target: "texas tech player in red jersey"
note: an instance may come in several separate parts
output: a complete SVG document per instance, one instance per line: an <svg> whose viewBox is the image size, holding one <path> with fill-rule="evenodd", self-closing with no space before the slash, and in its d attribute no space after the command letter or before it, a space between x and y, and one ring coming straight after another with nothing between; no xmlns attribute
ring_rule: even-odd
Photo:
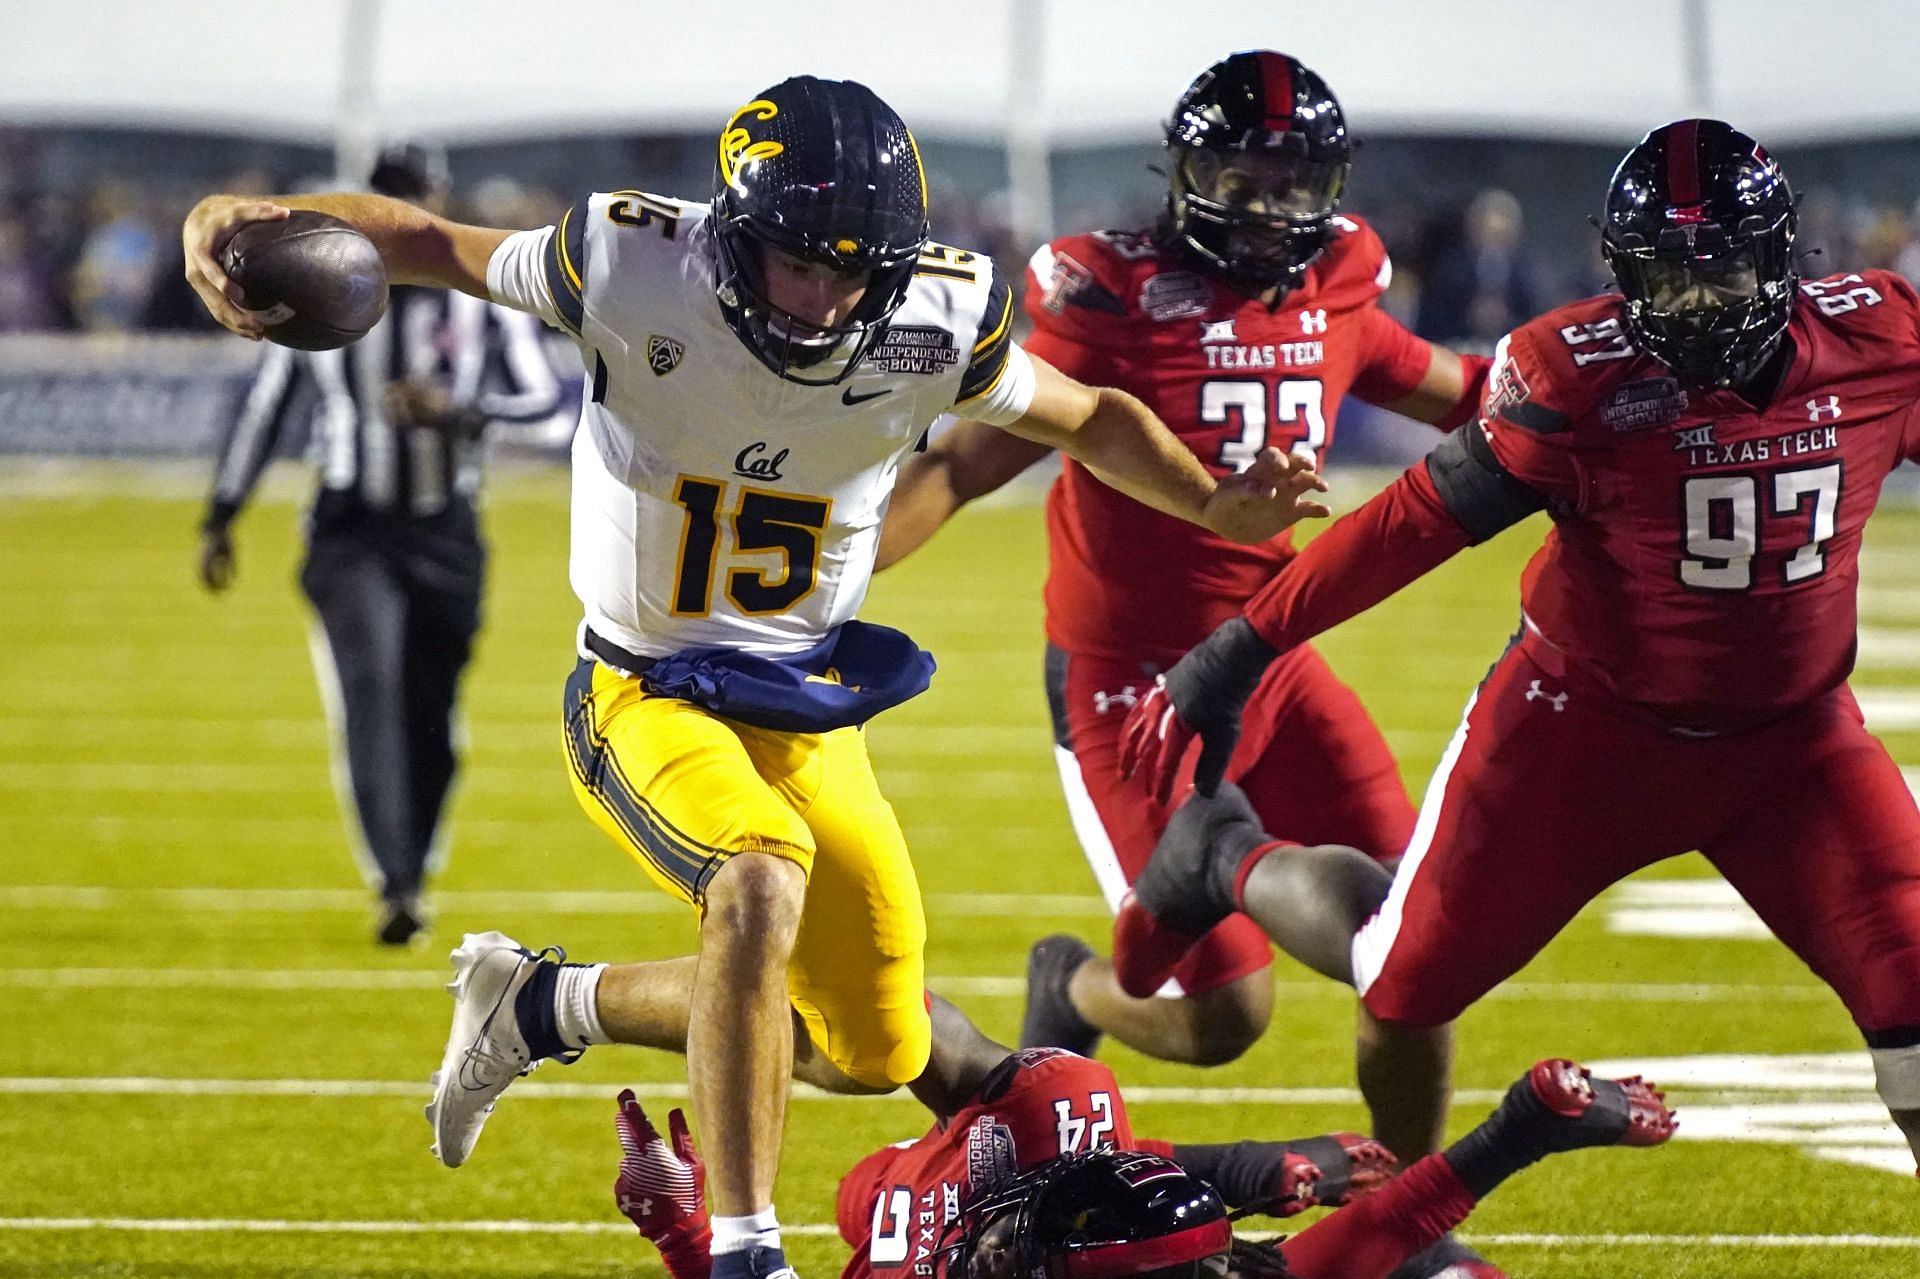
<svg viewBox="0 0 1920 1279"><path fill-rule="evenodd" d="M1321 458L1347 393L1447 426L1471 414L1484 365L1416 339L1377 306L1391 271L1381 240L1363 221L1334 212L1352 150L1337 100L1319 76L1284 54L1238 53L1207 70L1177 103L1167 134L1171 180L1168 216L1154 231L1066 236L1039 250L1030 264L1025 303L1036 328L1025 344L1049 363L1145 400L1216 474L1242 469L1266 446ZM1193 532L1101 484L1087 468L1069 459L1048 498L1047 675L1062 779L1079 839L1110 902L1117 905L1163 831L1169 810L1124 784L1117 767L1120 721L1153 676L1240 608L1296 554L1287 538L1248 548ZM1231 771L1280 833L1307 843L1345 843L1381 859L1399 855L1412 831L1413 811L1385 742L1353 694L1311 649L1302 647L1277 664L1258 694ZM1231 919L1210 935L1175 973L1180 1000L1133 1000L1115 985L1110 966L1070 939L1048 939L1034 949L1025 1040L1090 1051L1101 1030L1159 1057L1210 1064L1233 1059L1260 1036L1271 1010L1269 939L1245 919ZM963 502L1002 484L1048 451L963 422L904 468L883 535L881 563L899 559ZM1428 1151L1439 1132L1431 1108L1375 1130L1405 1155ZM1341 951L1355 919L1338 925Z"/></svg>
<svg viewBox="0 0 1920 1279"><path fill-rule="evenodd" d="M1550 1153L1597 1145L1652 1146L1667 1140L1676 1125L1659 1092L1641 1080L1599 1080L1568 1060L1540 1062L1518 1081L1489 1119L1441 1155L1426 1157L1399 1176L1384 1145L1349 1134L1287 1142L1173 1143L1134 1136L1120 1089L1107 1066L1055 1048L1010 1052L985 1038L952 1005L938 1004L932 1062L913 1089L938 1117L925 1136L881 1149L858 1163L840 1182L835 1202L839 1232L852 1251L842 1279L1030 1279L1035 1273L1082 1279L1199 1279L1222 1271L1249 1279L1350 1279L1497 1278L1501 1273L1442 1236L1502 1180ZM658 1135L631 1092L625 1092L616 1128L624 1154L615 1188L618 1207L658 1246L672 1279L709 1279L709 1254L688 1244L705 1232L703 1169L678 1110L669 1117L670 1144ZM1285 1218L1315 1205L1340 1209L1276 1248L1232 1240L1227 1207Z"/></svg>
<svg viewBox="0 0 1920 1279"><path fill-rule="evenodd" d="M1352 966L1372 1015L1398 1025L1443 1023L1520 967L1606 885L1656 860L1700 849L1783 940L1838 992L1871 1046L1881 1096L1920 1152L1920 811L1845 684L1854 658L1859 543L1888 471L1920 453L1920 301L1902 278L1873 270L1802 283L1794 276L1792 195L1782 174L1755 142L1720 122L1688 120L1654 131L1622 161L1608 200L1604 248L1625 294L1573 303L1520 328L1501 344L1480 416L1371 503L1327 531L1292 567L1168 674L1128 723L1128 759L1164 787L1192 732L1228 740L1235 706L1267 659L1372 604L1461 549L1544 507L1555 527L1523 578L1523 629L1479 689L1429 788L1416 835L1384 907L1355 938Z"/></svg>

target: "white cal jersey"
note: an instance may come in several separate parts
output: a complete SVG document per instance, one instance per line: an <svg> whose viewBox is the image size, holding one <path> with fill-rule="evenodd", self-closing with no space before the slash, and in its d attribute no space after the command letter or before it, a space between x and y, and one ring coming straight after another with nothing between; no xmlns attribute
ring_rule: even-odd
<svg viewBox="0 0 1920 1279"><path fill-rule="evenodd" d="M1005 425L1025 413L1033 393L1032 365L1011 339L1012 294L986 257L932 244L921 257L905 301L851 376L834 386L805 386L779 378L751 353L724 320L717 300L707 205L631 192L593 194L575 205L557 226L510 236L489 263L488 286L496 301L534 313L577 339L589 374L573 449L571 579L592 630L625 649L653 657L702 644L765 654L800 652L855 614L869 587L881 524L900 464L939 416L961 404L967 417Z"/></svg>

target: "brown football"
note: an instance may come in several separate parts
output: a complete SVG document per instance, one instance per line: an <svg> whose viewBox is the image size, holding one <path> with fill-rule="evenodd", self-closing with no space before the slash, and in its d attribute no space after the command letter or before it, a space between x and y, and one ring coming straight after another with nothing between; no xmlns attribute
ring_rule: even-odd
<svg viewBox="0 0 1920 1279"><path fill-rule="evenodd" d="M338 349L364 336L384 314L389 296L385 266L371 241L344 221L323 213L296 210L286 220L254 222L242 227L226 245L222 263L229 277L244 290L244 308L260 314L266 338L283 346L312 351Z"/></svg>

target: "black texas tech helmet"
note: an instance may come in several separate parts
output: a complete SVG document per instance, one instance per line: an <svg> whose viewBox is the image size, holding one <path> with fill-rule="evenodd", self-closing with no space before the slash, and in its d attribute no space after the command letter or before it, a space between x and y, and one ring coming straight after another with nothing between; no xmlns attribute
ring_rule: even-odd
<svg viewBox="0 0 1920 1279"><path fill-rule="evenodd" d="M1296 286L1327 240L1331 220L1350 167L1352 145L1340 105L1324 79L1290 56L1272 51L1244 51L1217 62L1200 75L1177 102L1165 133L1170 162L1169 213L1176 236L1205 262L1243 288L1255 291Z"/></svg>
<svg viewBox="0 0 1920 1279"><path fill-rule="evenodd" d="M716 287L726 320L752 352L776 374L793 381L825 386L848 377L906 295L915 261L928 237L925 178L916 144L900 116L863 84L801 76L774 85L733 113L720 136L711 222L716 256ZM799 325L767 300L762 252L767 246L842 270L870 272L866 294L844 324L826 331Z"/></svg>
<svg viewBox="0 0 1920 1279"><path fill-rule="evenodd" d="M1155 1155L1100 1149L1085 1154L1056 1158L972 1198L950 1230L959 1236L943 1248L946 1279L1121 1279L1128 1276L1152 1276L1156 1279L1202 1279L1206 1263L1229 1253L1233 1237L1226 1209L1216 1191L1171 1161Z"/></svg>
<svg viewBox="0 0 1920 1279"><path fill-rule="evenodd" d="M1774 160L1750 137L1717 120L1687 118L1653 130L1626 155L1613 175L1602 219L1602 251L1627 301L1627 320L1636 344L1693 385L1722 386L1744 382L1760 369L1774 351L1789 321L1798 282L1793 246L1797 222L1792 189Z"/></svg>

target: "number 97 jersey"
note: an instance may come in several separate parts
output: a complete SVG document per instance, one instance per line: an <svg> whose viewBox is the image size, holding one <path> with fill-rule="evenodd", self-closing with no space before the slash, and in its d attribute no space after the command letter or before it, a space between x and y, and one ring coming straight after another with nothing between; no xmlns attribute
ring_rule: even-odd
<svg viewBox="0 0 1920 1279"><path fill-rule="evenodd" d="M1889 470L1920 452L1920 304L1905 279L1871 270L1804 283L1787 330L1788 354L1770 398L1757 407L1732 390L1688 387L1631 344L1619 295L1596 297L1559 308L1514 331L1497 347L1479 425L1506 469L1548 498L1555 528L1524 574L1523 605L1528 627L1621 698L1641 704L1676 729L1705 733L1751 728L1844 682L1854 659L1859 552L1864 528Z"/></svg>
<svg viewBox="0 0 1920 1279"><path fill-rule="evenodd" d="M1145 401L1215 476L1241 471L1269 445L1325 462L1341 400L1350 391L1374 403L1395 401L1421 383L1431 350L1377 307L1392 273L1382 242L1363 220L1336 216L1329 241L1300 284L1271 307L1197 268L1181 251L1142 234L1109 232L1063 237L1040 249L1030 262L1026 306L1036 328L1024 344L1028 351L1088 385L1117 387ZM1127 660L1175 659L1230 616L1294 554L1287 534L1260 546L1240 547L1117 493L1069 459L1048 500L1050 571L1047 587L1048 639L1068 652Z"/></svg>

